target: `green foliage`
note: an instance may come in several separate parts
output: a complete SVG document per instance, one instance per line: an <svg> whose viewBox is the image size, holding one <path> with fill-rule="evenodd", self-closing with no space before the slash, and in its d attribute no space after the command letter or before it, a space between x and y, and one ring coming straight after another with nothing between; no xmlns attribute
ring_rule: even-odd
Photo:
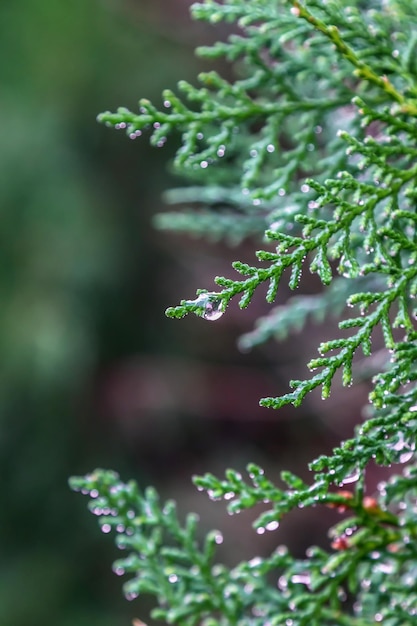
<svg viewBox="0 0 417 626"><path fill-rule="evenodd" d="M165 90L162 109L143 99L138 114L124 109L100 115L100 120L135 137L148 131L152 145L162 146L173 132L182 134L174 165L178 173L188 176L193 186L171 193L172 203L191 203L195 207L157 218L159 226L236 242L248 236L264 236L264 248L256 252L258 264L233 262L238 278L215 277L217 291L199 290L196 297L166 310L169 317L180 318L191 312L211 321L219 318L236 296L242 309L248 306L256 290L265 283L267 303L274 303L282 279L296 290L305 266L319 277L324 290L316 296L297 296L276 309L240 341L246 348L303 327L310 314L318 322L331 312L339 317L340 336L320 343L318 356L307 364L312 373L309 379L291 381L292 390L283 396L261 399L261 405L277 409L289 403L299 406L307 394L318 387L327 399L337 372L348 387L355 381L356 355L371 356L373 338L381 332L384 357L373 376L366 421L358 426L354 437L311 463L311 485L286 471L281 477L288 487L278 489L255 464L248 467L250 482L230 469L223 481L209 474L194 481L214 499L224 499L233 514L261 503L269 505L254 524L259 533L277 528L281 517L297 507L328 505L351 514L330 531L332 553L313 547L304 559L295 559L281 547L267 559L255 559L229 570L213 563L213 550L221 535L209 535L202 549L197 546L193 516L182 529L171 504L161 509L152 490L142 496L134 482L124 486L115 474L98 470L84 479L73 479L73 487L89 493L103 529L119 531L118 545L131 551L115 568L135 574L125 592L136 595L144 590L156 596L159 606L152 615L174 624L344 625L363 626L377 622L395 626L411 623L417 613L416 562L416 468L412 465L417 428L415 297L417 293L416 166L417 67L415 63L417 2L404 1L328 2L209 0L192 6L193 17L215 23L223 21L233 25L227 41L197 50L206 59L224 58L234 63L238 77L231 83L215 72L200 74L200 88L181 81L178 94ZM365 494L365 469L372 461L380 465L407 464L402 474L392 476L375 497ZM347 483L353 491L336 490ZM272 572L279 585L270 585Z"/></svg>

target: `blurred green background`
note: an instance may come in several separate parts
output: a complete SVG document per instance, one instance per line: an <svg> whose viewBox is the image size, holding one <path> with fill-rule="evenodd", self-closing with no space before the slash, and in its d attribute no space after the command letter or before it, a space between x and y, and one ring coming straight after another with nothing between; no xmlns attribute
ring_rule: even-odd
<svg viewBox="0 0 417 626"><path fill-rule="evenodd" d="M251 355L239 355L235 338L251 328L254 316L267 312L261 297L247 313L233 309L214 326L198 319L177 322L164 318L164 308L192 295L198 287L211 287L213 275L228 272L231 258L253 261L252 246L229 252L220 245L211 248L198 241L156 233L151 224L153 214L162 209L162 191L176 183L167 166L175 146L152 150L144 139L132 141L95 123L98 112L122 105L135 109L140 96L159 102L161 90L184 78L192 81L202 65L193 55L193 48L217 35L188 19L188 2L125 0L74 0L65 3L48 0L4 0L0 5L0 109L1 113L0 176L1 225L0 230L0 484L0 626L123 626L136 616L146 620L147 599L131 604L123 599L120 580L110 571L116 551L108 537L102 536L83 499L68 490L67 477L101 466L117 469L124 478L136 477L141 485L155 484L165 497L176 497L182 511L199 509L205 529L222 524L226 537L224 558L234 561L274 546L277 537L260 538L250 529L250 516L231 520L190 485L193 472L222 472L228 465L242 470L248 461L261 462L275 475L282 466L305 473L305 461L349 430L353 416L347 405L337 433L329 426L333 406L311 402L306 412L281 411L280 417L256 406L260 396L280 393L297 370L300 353L315 351L317 332L287 341L277 354L276 345ZM278 541L290 541L301 523L296 515ZM292 541L301 554L310 541L305 535ZM308 529L321 531L321 519L311 519Z"/></svg>

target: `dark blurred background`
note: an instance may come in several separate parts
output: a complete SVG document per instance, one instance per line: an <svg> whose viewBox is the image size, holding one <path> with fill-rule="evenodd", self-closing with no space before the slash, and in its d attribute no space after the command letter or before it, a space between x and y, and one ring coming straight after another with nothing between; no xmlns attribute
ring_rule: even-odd
<svg viewBox="0 0 417 626"><path fill-rule="evenodd" d="M269 310L261 295L244 313L232 306L216 324L190 317L180 322L166 319L163 311L200 287L212 288L215 274L230 274L230 261L236 258L252 263L259 243L249 242L235 250L189 238L162 234L152 228L152 215L163 209L162 190L178 184L167 166L176 146L174 139L162 150L150 148L145 137L133 141L96 123L96 114L123 105L135 109L140 96L159 102L161 90L184 78L193 82L198 71L208 68L194 57L193 48L219 36L214 29L189 21L187 0L102 0L57 2L50 0L3 0L0 5L0 110L1 114L0 179L1 224L0 229L0 484L0 626L124 626L136 616L146 620L147 600L124 601L120 581L110 570L117 552L108 536L102 536L82 497L69 491L68 476L87 472L98 466L115 469L126 479L135 477L142 487L153 483L164 497L176 498L181 512L196 510L201 514L203 530L220 526L226 535L221 558L232 564L286 542L301 556L310 542L328 542L323 534L325 512L316 510L307 521L301 512L294 513L278 532L258 537L251 527L252 513L229 519L222 504L211 503L191 485L192 474L210 471L221 475L227 466L242 470L249 461L259 462L276 481L283 467L306 476L306 462L350 434L366 389L349 390L349 403L338 394L325 404L314 395L301 410L286 409L276 413L258 407L259 397L286 392L288 379L305 375L304 361L314 355L321 331L311 325L303 335L241 355L235 344L240 334L251 329L255 318ZM304 291L315 289L306 279ZM283 286L280 301L289 295Z"/></svg>

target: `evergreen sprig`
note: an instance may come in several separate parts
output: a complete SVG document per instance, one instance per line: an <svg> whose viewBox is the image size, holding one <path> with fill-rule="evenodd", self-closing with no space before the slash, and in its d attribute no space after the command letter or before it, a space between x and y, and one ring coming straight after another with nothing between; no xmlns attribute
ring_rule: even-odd
<svg viewBox="0 0 417 626"><path fill-rule="evenodd" d="M217 530L199 545L196 517L190 516L182 527L172 503L161 506L153 489L141 492L135 482L123 483L115 473L99 470L71 482L73 488L91 496L91 508L105 533L116 528L118 546L129 554L115 564L115 572L134 575L124 588L129 599L145 591L157 599L153 617L177 624L260 626L366 626L381 622L389 626L410 625L417 617L417 468L413 463L417 432L417 330L415 326L417 285L417 147L417 2L413 0L355 0L347 6L341 1L255 0L206 0L191 7L194 19L227 23L228 40L197 49L206 60L223 59L233 63L237 77L233 82L212 71L199 75L200 87L180 81L177 92L164 91L162 108L141 99L138 114L123 108L98 117L106 124L126 131L132 139L148 132L152 146L163 147L169 135L181 135L173 167L188 178L191 186L169 192L168 202L185 208L157 217L157 226L236 243L247 237L264 239L255 264L233 262L238 278L215 277L216 290L198 289L196 296L166 310L173 319L192 313L211 321L223 316L231 299L237 297L241 308L247 307L259 286L267 284L266 301L273 304L282 280L296 290L306 267L320 278L323 288L316 296L297 295L277 307L240 340L244 349L303 328L309 316L319 323L330 313L340 318L338 337L321 342L318 357L309 361L310 379L291 381L292 391L281 397L263 398L261 405L277 408L289 403L297 406L318 386L326 399L338 371L346 387L366 375L373 385L363 423L358 423L353 437L310 463L310 484L289 472L281 472L282 486L276 486L256 464L248 465L248 479L229 469L222 480L210 474L195 478L196 486L214 500L224 500L230 513L258 506L262 508L254 525L258 533L277 530L282 517L295 508L327 505L346 515L329 533L329 550L312 547L304 559L296 559L282 547L266 558L255 558L231 569L215 563L215 547L223 538ZM370 462L405 467L379 486L377 494L367 495L365 472ZM373 338L380 332L377 360L371 358Z"/></svg>
<svg viewBox="0 0 417 626"><path fill-rule="evenodd" d="M258 533L277 530L281 515L297 506L325 505L352 513L328 532L334 553L316 547L308 550L306 559L294 559L282 545L266 558L255 557L230 569L215 562L215 550L224 538L218 530L210 532L200 548L197 539L197 516L189 514L184 526L179 523L174 502L161 505L153 488L142 494L135 482L123 483L115 472L97 470L83 478L71 479L72 488L90 496L90 510L98 517L102 532L116 531L118 549L129 551L127 556L115 562L113 568L117 575L134 575L124 585L125 596L131 600L143 593L154 595L158 605L152 612L152 618L185 625L203 624L207 626L269 624L278 626L289 622L295 626L345 624L361 626L379 615L395 619L391 623L399 626L405 615L409 618L417 611L417 591L415 586L416 524L403 499L417 496L417 468L409 466L404 474L381 486L381 502L363 495L363 490L327 492L326 480L316 480L313 489L288 471L281 475L291 490L279 490L265 477L262 469L252 463L248 468L252 487L237 473L229 469L223 482L210 475L195 480L197 487L207 490L212 499L234 500L227 506L234 513L264 501L274 504L274 509L261 515L255 524ZM346 594L357 598L355 618L345 613ZM278 587L267 584L271 572L278 576ZM384 602L393 591L397 600L395 604ZM387 493L396 493L392 499L387 498ZM405 553L397 548L407 545Z"/></svg>

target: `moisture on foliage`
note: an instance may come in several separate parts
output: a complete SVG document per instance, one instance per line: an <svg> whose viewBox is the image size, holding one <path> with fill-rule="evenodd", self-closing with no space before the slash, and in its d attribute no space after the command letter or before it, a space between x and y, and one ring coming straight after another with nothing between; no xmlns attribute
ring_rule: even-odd
<svg viewBox="0 0 417 626"><path fill-rule="evenodd" d="M381 622L389 626L403 626L417 619L416 472L413 461L417 428L417 332L415 324L417 284L417 143L417 4L416 0L354 1L347 4L333 0L303 2L280 0L207 0L192 6L194 19L230 23L228 40L197 50L206 59L224 58L234 64L237 78L231 83L214 71L199 75L199 87L180 81L177 93L165 90L161 107L141 99L138 114L125 109L99 115L102 122L125 131L132 139L147 133L153 146L163 146L172 132L182 137L174 162L178 172L188 178L191 186L169 192L168 201L186 208L157 217L157 226L236 243L246 237L261 236L263 244L253 265L235 261L236 278L215 277L216 289L200 289L195 297L167 310L168 317L180 318L191 312L211 321L226 313L228 302L237 297L241 308L248 307L257 288L266 283L268 303L274 303L281 280L289 278L289 287L296 290L305 267L319 276L324 290L315 296L293 296L284 306L276 307L240 340L247 348L303 327L309 315L319 322L329 313L340 315L342 335L319 344L319 355L309 361L310 379L290 381L291 390L282 397L262 398L261 405L277 409L289 402L298 407L308 393L317 387L327 399L335 374L340 371L345 386L355 384L355 354L372 355L372 335L380 328L386 357L373 377L366 422L359 425L353 438L311 463L311 485L284 471L282 488L271 483L257 465L248 466L249 480L230 469L223 480L210 475L194 479L213 498L224 499L234 514L263 502L270 508L254 523L258 531L276 530L282 516L297 506L330 505L351 514L330 531L332 552L312 547L304 560L295 559L282 547L265 559L255 558L230 570L212 560L222 534L214 531L199 548L195 533L196 518L192 516L181 527L173 503L161 506L153 489L142 494L135 483L124 484L114 473L100 470L72 481L72 486L92 496L91 506L105 532L116 527L118 547L128 550L128 556L115 564L117 573L132 573L125 592L132 597L143 591L153 594L158 602L152 616L177 624L282 626L367 625ZM364 492L365 469L371 461L381 465L402 464L405 468L371 497ZM275 573L279 585L270 586L271 572Z"/></svg>

